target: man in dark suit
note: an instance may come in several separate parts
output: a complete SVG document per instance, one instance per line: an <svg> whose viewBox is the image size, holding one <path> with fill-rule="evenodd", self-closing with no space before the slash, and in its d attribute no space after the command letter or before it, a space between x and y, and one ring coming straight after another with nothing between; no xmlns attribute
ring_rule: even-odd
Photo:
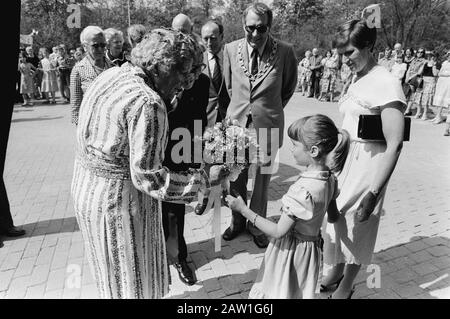
<svg viewBox="0 0 450 319"><path fill-rule="evenodd" d="M186 162L175 157L181 155L174 151L172 155L172 150L181 141L172 139L172 133L178 128L184 128L189 131L189 135L193 140L195 135L202 136L205 130L207 122L206 108L208 104L210 80L205 74L201 73L205 66L202 62L200 54L196 66L194 64L192 74L197 78L191 88L184 91L176 103L175 109L168 114L169 122L169 138L165 153L165 157L163 165L173 171L185 171L191 168L199 168L201 164L194 161L194 146L198 143L191 143L191 150L190 159ZM173 263L179 274L180 281L192 286L196 281L194 274L187 263L187 246L184 237L185 204L162 202L163 218L163 226L169 254L176 254L177 261Z"/></svg>
<svg viewBox="0 0 450 319"><path fill-rule="evenodd" d="M206 49L203 63L207 66L203 72L210 78L209 101L207 109L208 123L207 127L212 127L216 122L220 122L225 118L228 105L230 101L223 77L223 50L223 36L224 28L220 21L214 19L208 21L202 26L201 33L201 37Z"/></svg>
<svg viewBox="0 0 450 319"><path fill-rule="evenodd" d="M312 52L312 56L310 58L310 64L309 68L310 68L312 72L310 82L310 89L308 98L309 97L318 97L320 92L320 80L322 75L322 71L323 67L321 63L322 59L322 57L319 53L318 49L317 48L313 48Z"/></svg>
<svg viewBox="0 0 450 319"><path fill-rule="evenodd" d="M231 100L227 110L227 117L240 123L241 126L252 127L256 129L258 142L268 157L265 166L257 166L250 208L259 215L265 217L267 211L268 189L271 176L272 166L278 150L282 145L284 130L284 108L294 93L297 83L297 61L293 46L274 38L270 34L273 16L272 11L264 3L254 3L245 10L242 21L245 34L244 38L225 45L224 50L224 66L223 70L226 86ZM232 240L245 229L245 218L236 212L232 212L231 226L223 233L224 240ZM231 193L238 193L246 202L247 194L248 169L244 169L236 181L231 183ZM249 224L248 229L253 236L255 244L259 247L268 247L268 238L258 229Z"/></svg>

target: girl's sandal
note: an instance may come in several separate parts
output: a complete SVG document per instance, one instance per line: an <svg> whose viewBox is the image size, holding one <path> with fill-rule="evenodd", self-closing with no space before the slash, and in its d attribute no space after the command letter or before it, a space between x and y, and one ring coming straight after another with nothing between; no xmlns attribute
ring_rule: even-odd
<svg viewBox="0 0 450 319"><path fill-rule="evenodd" d="M334 289L338 289L337 288L342 280L344 276L343 274L337 281L328 285L320 285L320 292L326 292L331 291L334 287Z"/></svg>

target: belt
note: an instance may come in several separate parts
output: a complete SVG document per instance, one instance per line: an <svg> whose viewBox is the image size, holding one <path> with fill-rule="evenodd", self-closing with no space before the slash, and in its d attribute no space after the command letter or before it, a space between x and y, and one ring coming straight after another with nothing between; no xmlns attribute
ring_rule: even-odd
<svg viewBox="0 0 450 319"><path fill-rule="evenodd" d="M108 162L103 159L97 158L89 158L85 155L77 155L76 160L82 167L88 170L96 176L110 179L131 180L131 174L128 162L119 164Z"/></svg>

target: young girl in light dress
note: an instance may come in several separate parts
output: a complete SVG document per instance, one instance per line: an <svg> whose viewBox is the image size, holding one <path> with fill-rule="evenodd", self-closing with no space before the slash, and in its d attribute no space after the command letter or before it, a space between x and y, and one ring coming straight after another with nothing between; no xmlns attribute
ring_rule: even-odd
<svg viewBox="0 0 450 319"><path fill-rule="evenodd" d="M49 58L49 54L47 48L40 48L40 55L43 57L40 62L40 69L43 73L43 76L41 86L41 91L46 97L46 102L52 104L56 103L55 97L55 93L58 89L57 72L56 68ZM51 101L49 99L51 95Z"/></svg>
<svg viewBox="0 0 450 319"><path fill-rule="evenodd" d="M18 67L21 74L20 91L23 97L24 102L21 106L32 106L33 104L30 97L34 92L34 87L33 76L37 69L30 63L26 62L26 58L23 54L19 54L19 65Z"/></svg>
<svg viewBox="0 0 450 319"><path fill-rule="evenodd" d="M314 298L315 293L319 293L322 268L322 240L320 229L325 215L328 211L328 222L336 222L339 216L335 200L338 194L337 180L333 173L339 172L343 167L349 148L349 135L347 131L339 131L331 119L324 115L319 114L299 119L289 127L288 133L293 145L291 150L297 164L307 167L306 171L301 173L298 180L293 184L282 198L281 216L277 224L258 215L248 208L241 197L235 198L231 195L227 195L227 201L230 208L239 212L257 227L272 238L266 252L254 285L249 294L249 298L262 299L287 299Z"/></svg>

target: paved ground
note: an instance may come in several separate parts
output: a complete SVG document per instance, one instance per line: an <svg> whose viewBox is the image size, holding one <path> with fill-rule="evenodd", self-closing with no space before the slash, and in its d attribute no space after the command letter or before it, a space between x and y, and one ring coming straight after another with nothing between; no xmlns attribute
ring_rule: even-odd
<svg viewBox="0 0 450 319"><path fill-rule="evenodd" d="M70 113L68 104L38 105L32 108L15 107L13 117L5 170L5 180L16 225L22 225L28 232L23 238L5 241L5 246L0 249L0 298L95 298L97 294L85 257L82 238L75 219L69 192L73 165L75 128L70 124ZM411 141L405 144L403 152L391 181L385 203L385 214L382 218L373 265L363 268L357 280L357 290L353 298L450 298L450 210L449 205L450 183L450 138L443 136L443 127L413 119ZM245 234L230 242L222 242L222 252L214 253L211 229L212 215L195 216L191 205L187 209L185 234L190 255L188 262L197 269L198 284L188 287L180 282L175 269L171 267L173 282L168 298L247 298L263 255L263 250L256 247L249 235ZM290 155L289 142L280 150L280 169L273 176L270 189L269 215L277 215L280 207L278 201L295 179L298 171ZM299 117L314 113L326 113L340 124L336 103L321 103L296 94L285 110L287 125ZM224 207L222 219L222 232L228 226L231 212ZM372 280L379 272L381 281Z"/></svg>

